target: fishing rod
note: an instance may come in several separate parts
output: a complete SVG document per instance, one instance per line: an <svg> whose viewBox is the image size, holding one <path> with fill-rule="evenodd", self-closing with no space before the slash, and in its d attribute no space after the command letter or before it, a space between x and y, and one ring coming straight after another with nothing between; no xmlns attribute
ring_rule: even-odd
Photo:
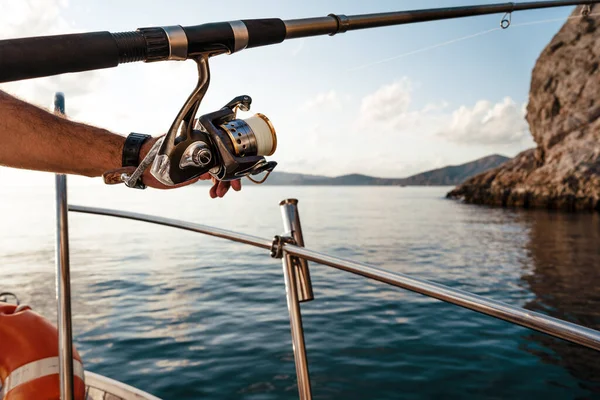
<svg viewBox="0 0 600 400"><path fill-rule="evenodd" d="M127 169L112 171L104 180L108 183L124 182L129 187L143 187L140 178L145 169L151 166L151 174L165 185L173 186L188 181L208 172L218 180L230 180L271 171L277 164L264 158L276 150L277 141L275 129L267 117L259 113L246 120L237 119L237 110L248 111L251 103L249 95L238 96L218 111L194 118L209 85L210 77L208 62L210 57L222 54L232 54L245 49L277 44L289 39L323 35L333 36L347 31L492 14L505 12L500 26L507 29L513 12L538 9L580 5L584 5L587 11L600 0L556 0L453 7L346 16L339 14L330 14L325 17L284 20L273 18L210 23L189 27L175 26L139 28L135 31L114 33L99 32L0 40L0 83L10 81L114 67L120 64L139 61L150 62L193 59L198 65L198 84L181 109L163 140L157 142L136 170Z"/></svg>
<svg viewBox="0 0 600 400"><path fill-rule="evenodd" d="M600 2L600 0L556 0L454 7L344 16L340 14L330 14L325 17L284 20L273 18L210 23L186 27L176 26L141 28L135 31L114 33L99 32L0 40L0 83L71 72L77 72L114 67L118 64L141 61L148 62L189 59L204 53L217 54L231 54L245 49L281 43L285 40L322 35L333 35L355 30L501 13L511 13L519 11L580 5L592 5Z"/></svg>

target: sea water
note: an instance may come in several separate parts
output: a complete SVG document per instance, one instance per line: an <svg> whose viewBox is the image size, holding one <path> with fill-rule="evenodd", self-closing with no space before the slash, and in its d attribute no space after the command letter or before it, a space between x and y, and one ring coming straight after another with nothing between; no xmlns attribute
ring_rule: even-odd
<svg viewBox="0 0 600 400"><path fill-rule="evenodd" d="M88 370L128 383L164 399L291 399L298 398L281 263L262 250L181 230L121 219L70 213L70 224L74 338ZM269 238L283 231L278 201L298 197L306 247L440 283L600 330L600 219L598 215L499 209L467 205L444 199L449 187L272 187L248 185L240 193L230 193L223 199L209 199L206 185L168 191L141 191L93 184L69 187L69 201L74 204L122 209L187 220ZM600 397L600 365L596 352L448 304L310 262L315 301L301 304L314 399L540 398L551 399ZM1 191L0 256L0 291L12 291L41 314L55 321L54 242L54 198L53 187L2 187Z"/></svg>

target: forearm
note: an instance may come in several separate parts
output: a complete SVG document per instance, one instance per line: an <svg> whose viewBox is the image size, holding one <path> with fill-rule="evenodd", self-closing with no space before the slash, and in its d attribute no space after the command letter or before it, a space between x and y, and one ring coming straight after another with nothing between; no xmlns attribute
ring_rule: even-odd
<svg viewBox="0 0 600 400"><path fill-rule="evenodd" d="M67 120L6 94L0 90L0 165L18 168L95 177L103 175L107 171L118 169L122 166L122 153L125 137L110 132L106 130ZM220 182L213 179L214 183L210 191L210 197L223 197L231 187L238 192L241 188L240 180ZM192 184L199 179L209 179L211 175L207 174L180 185L168 187L156 180L147 169L142 176L142 180L147 186L164 189ZM140 150L140 160L146 156L152 147L160 138L156 137L145 141Z"/></svg>
<svg viewBox="0 0 600 400"><path fill-rule="evenodd" d="M67 120L20 100L0 91L0 165L11 167L61 173L83 175L92 177L101 176L103 172L120 167L124 137L99 128Z"/></svg>

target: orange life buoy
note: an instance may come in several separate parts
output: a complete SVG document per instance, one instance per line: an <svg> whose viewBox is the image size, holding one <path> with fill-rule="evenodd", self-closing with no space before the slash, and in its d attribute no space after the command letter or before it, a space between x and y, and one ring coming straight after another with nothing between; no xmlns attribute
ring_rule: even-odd
<svg viewBox="0 0 600 400"><path fill-rule="evenodd" d="M9 400L60 400L58 357L58 331L50 322L26 306L17 306L5 303L0 303L0 379L2 386L0 393L0 399ZM74 381L74 394L76 400L84 400L85 394L85 384L83 378L83 367L80 356L73 347Z"/></svg>

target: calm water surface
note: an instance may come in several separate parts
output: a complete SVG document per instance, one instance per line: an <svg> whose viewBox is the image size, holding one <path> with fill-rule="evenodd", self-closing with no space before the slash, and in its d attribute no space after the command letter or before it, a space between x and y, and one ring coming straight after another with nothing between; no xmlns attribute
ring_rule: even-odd
<svg viewBox="0 0 600 400"><path fill-rule="evenodd" d="M185 231L104 217L71 214L74 335L87 369L131 384L166 399L229 398L260 399L297 399L287 310L280 262L269 258L267 252ZM269 238L282 231L278 202L285 197L298 197L307 247L456 287L600 330L600 220L597 215L505 210L464 205L443 199L448 188L248 187L221 200L210 200L205 186L165 192L129 190L98 185L70 188L70 203L125 209L194 221ZM600 366L597 353L498 320L319 265L310 264L316 300L302 305L314 395L316 399L538 398L561 399L600 397ZM52 188L3 187L0 199L2 218L0 225L0 289L13 291L42 314L54 320L54 197Z"/></svg>

